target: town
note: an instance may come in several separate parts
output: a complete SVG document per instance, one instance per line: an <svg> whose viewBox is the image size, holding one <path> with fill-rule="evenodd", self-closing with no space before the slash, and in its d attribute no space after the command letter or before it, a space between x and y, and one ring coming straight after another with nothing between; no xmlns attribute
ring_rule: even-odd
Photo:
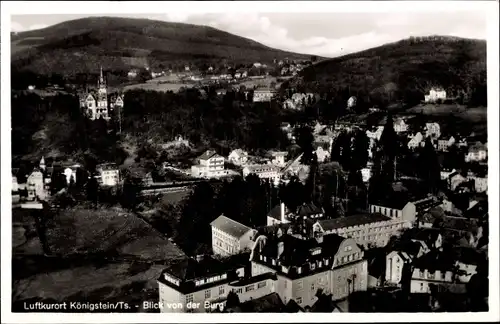
<svg viewBox="0 0 500 324"><path fill-rule="evenodd" d="M489 233L488 190L488 149L485 115L485 90L479 85L466 90L437 82L424 82L420 90L371 92L353 91L351 87L333 88L318 81L323 59L314 56L301 60L282 57L263 62L145 66L125 71L126 85L109 84L113 68L99 63L83 85L68 77L40 84L40 78L26 80L12 94L12 141L13 311L19 311L24 302L53 301L126 302L135 306L126 311L174 313L305 312L440 312L488 310L488 255ZM404 46L443 40L436 38L402 40Z"/></svg>

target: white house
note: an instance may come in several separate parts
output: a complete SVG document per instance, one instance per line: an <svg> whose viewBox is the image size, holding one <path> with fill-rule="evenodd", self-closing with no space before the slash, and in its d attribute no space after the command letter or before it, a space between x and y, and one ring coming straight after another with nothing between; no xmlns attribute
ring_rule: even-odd
<svg viewBox="0 0 500 324"><path fill-rule="evenodd" d="M317 160L319 163L323 163L330 158L330 152L319 145L316 150L315 152L317 159Z"/></svg>
<svg viewBox="0 0 500 324"><path fill-rule="evenodd" d="M486 160L487 156L487 150L486 146L481 143L476 143L470 147L465 157L465 161L468 162L477 162Z"/></svg>
<svg viewBox="0 0 500 324"><path fill-rule="evenodd" d="M412 257L407 253L403 251L391 251L386 257L386 263L385 282L389 284L401 286L401 282L403 278L403 274L404 270L410 267L412 261Z"/></svg>
<svg viewBox="0 0 500 324"><path fill-rule="evenodd" d="M453 283L453 276L452 265L442 264L438 261L430 259L430 253L416 260L411 274L410 293L422 293L427 294L431 293L431 285L433 284L437 286L450 286L457 283Z"/></svg>
<svg viewBox="0 0 500 324"><path fill-rule="evenodd" d="M434 122L432 123L426 123L425 129L426 131L426 137L431 137L432 139L436 139L440 137L441 133L440 132L440 126L438 123Z"/></svg>
<svg viewBox="0 0 500 324"><path fill-rule="evenodd" d="M424 143L422 134L419 132L413 136L407 144L409 149L415 149L419 147Z"/></svg>
<svg viewBox="0 0 500 324"><path fill-rule="evenodd" d="M353 96L349 98L347 102L347 108L352 108L356 105L357 101L357 98Z"/></svg>
<svg viewBox="0 0 500 324"><path fill-rule="evenodd" d="M219 255L226 256L239 253L246 249L250 249L253 245L254 242L252 240L255 233L251 228L233 220L223 215L221 215L211 223L212 233L212 245L213 253Z"/></svg>
<svg viewBox="0 0 500 324"><path fill-rule="evenodd" d="M273 164L277 166L281 167L285 166L286 162L286 156L289 154L286 152L272 152L271 154L273 158L271 162Z"/></svg>
<svg viewBox="0 0 500 324"><path fill-rule="evenodd" d="M446 98L446 92L444 89L438 88L431 88L428 95L427 96L426 94L424 98L425 102L431 103L435 102L439 100L445 100Z"/></svg>
<svg viewBox="0 0 500 324"><path fill-rule="evenodd" d="M262 88L254 90L253 99L254 102L268 102L276 95L276 91L272 89Z"/></svg>
<svg viewBox="0 0 500 324"><path fill-rule="evenodd" d="M367 167L361 169L361 173L362 177L364 183L368 183L371 177L371 167L367 166Z"/></svg>
<svg viewBox="0 0 500 324"><path fill-rule="evenodd" d="M223 176L228 174L228 170L225 170L224 163L224 158L212 150L208 150L198 158L199 164L191 166L191 173L193 177L210 178Z"/></svg>
<svg viewBox="0 0 500 324"><path fill-rule="evenodd" d="M408 128L408 126L402 118L398 118L394 123L394 129L396 133L398 133L407 132Z"/></svg>
<svg viewBox="0 0 500 324"><path fill-rule="evenodd" d="M448 151L449 148L454 145L456 141L454 137L452 136L448 137L442 137L438 139L437 144L437 149L440 151L444 152Z"/></svg>
<svg viewBox="0 0 500 324"><path fill-rule="evenodd" d="M248 153L245 151L241 149L236 149L232 151L231 151L228 157L228 161L236 165L243 165L247 163L248 159Z"/></svg>
<svg viewBox="0 0 500 324"><path fill-rule="evenodd" d="M102 186L117 186L120 180L120 173L118 167L114 164L100 164L102 165L98 165L96 169L98 173L97 177L99 181Z"/></svg>
<svg viewBox="0 0 500 324"><path fill-rule="evenodd" d="M48 193L45 186L44 177L43 173L40 170L36 169L27 177L27 186L28 200L44 200L48 197Z"/></svg>
<svg viewBox="0 0 500 324"><path fill-rule="evenodd" d="M279 184L280 178L281 180L281 175L280 168L274 165L263 164L261 165L251 165L244 168L242 173L245 178L251 174L255 174L261 179L267 179L271 181L276 185Z"/></svg>

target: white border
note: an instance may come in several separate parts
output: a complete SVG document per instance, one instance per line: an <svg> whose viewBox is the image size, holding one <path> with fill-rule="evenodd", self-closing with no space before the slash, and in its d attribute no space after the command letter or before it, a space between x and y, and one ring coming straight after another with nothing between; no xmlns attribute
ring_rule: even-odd
<svg viewBox="0 0 500 324"><path fill-rule="evenodd" d="M1 241L2 323L107 323L118 322L122 323L209 322L225 323L244 320L259 322L328 322L332 321L353 322L366 322L381 321L388 322L423 321L467 321L474 322L499 320L499 300L498 289L499 285L498 238L499 225L498 214L499 178L498 174L499 158L498 137L499 97L498 93L499 81L499 29L498 17L499 7L497 1L353 1L325 2L320 1L292 2L277 1L273 2L252 1L218 2L198 2L194 5L189 2L81 2L38 2L1 2L1 9L1 65L1 108L1 144L2 212ZM83 14L108 13L119 14L158 13L162 3L169 12L211 13L222 12L343 12L398 12L410 10L424 12L484 10L488 16L487 53L488 87L489 178L490 210L490 236L489 252L490 280L489 313L401 313L389 314L385 313L369 314L318 314L314 313L292 314L213 314L209 315L193 314L59 314L11 313L11 223L10 170L11 166L10 151L10 32L10 14Z"/></svg>

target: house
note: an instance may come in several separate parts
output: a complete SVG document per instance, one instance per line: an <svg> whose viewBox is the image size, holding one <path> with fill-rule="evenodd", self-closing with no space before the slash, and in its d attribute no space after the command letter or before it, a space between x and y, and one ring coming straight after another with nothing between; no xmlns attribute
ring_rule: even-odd
<svg viewBox="0 0 500 324"><path fill-rule="evenodd" d="M258 89L254 90L253 98L253 102L268 102L276 95L276 91L272 89L266 88L256 88Z"/></svg>
<svg viewBox="0 0 500 324"><path fill-rule="evenodd" d="M339 218L320 220L313 225L313 232L322 234L323 235L329 235L333 234L348 238L351 238L355 240L357 244L367 247L372 245L382 247L386 245L391 236L398 235L398 233L403 227L403 223L395 221L389 217L387 217L377 213L378 214L358 214Z"/></svg>
<svg viewBox="0 0 500 324"><path fill-rule="evenodd" d="M370 140L379 141L381 137L382 133L384 129L384 126L378 126L374 129L376 130L367 130L366 133L367 136Z"/></svg>
<svg viewBox="0 0 500 324"><path fill-rule="evenodd" d="M281 167L285 166L286 162L286 156L289 154L286 152L271 152L272 159L271 163L277 166Z"/></svg>
<svg viewBox="0 0 500 324"><path fill-rule="evenodd" d="M448 185L451 191L455 191L459 185L469 180L460 173L461 172L456 171L452 173L451 173L448 178Z"/></svg>
<svg viewBox="0 0 500 324"><path fill-rule="evenodd" d="M446 98L446 92L444 89L440 88L431 88L428 95L425 95L424 100L425 102L430 103L434 103L438 101L439 100L445 100Z"/></svg>
<svg viewBox="0 0 500 324"><path fill-rule="evenodd" d="M253 244L252 239L255 232L250 228L223 215L221 215L211 223L212 233L212 248L214 254L225 256L239 253L247 249L250 249Z"/></svg>
<svg viewBox="0 0 500 324"><path fill-rule="evenodd" d="M353 239L344 238L334 234L314 237L307 237L295 234L258 235L251 256L251 270L252 276L259 275L271 272L277 276L276 291L286 305L292 299L302 308L312 307L317 300L318 291L327 294L333 294L332 298L336 300L345 298L356 291L365 291L367 287L367 262L363 258L364 252Z"/></svg>
<svg viewBox="0 0 500 324"><path fill-rule="evenodd" d="M478 266L486 264L486 260L482 253L471 247L454 247L452 253L454 254L456 261L455 265L458 269L457 278L459 282L468 283L473 275L477 273Z"/></svg>
<svg viewBox="0 0 500 324"><path fill-rule="evenodd" d="M371 203L369 205L369 209L370 213L379 213L383 215L392 219L401 221L405 227L412 227L413 223L415 222L417 213L417 209L414 203L400 199L395 200L389 199L388 200Z"/></svg>
<svg viewBox="0 0 500 324"><path fill-rule="evenodd" d="M28 196L28 200L37 200L42 201L48 198L49 195L46 187L45 176L41 169L36 168L28 175L26 187Z"/></svg>
<svg viewBox="0 0 500 324"><path fill-rule="evenodd" d="M466 286L458 284L454 280L454 263L453 258L442 252L432 252L424 255L414 261L410 282L410 293L419 293L430 294L434 286L437 291L444 290L451 288L457 289L459 285L463 288Z"/></svg>
<svg viewBox="0 0 500 324"><path fill-rule="evenodd" d="M411 263L413 259L409 254L403 251L398 251L394 250L387 254L386 260L385 283L391 285L402 286L402 282L405 272L408 271L411 266Z"/></svg>
<svg viewBox="0 0 500 324"><path fill-rule="evenodd" d="M138 71L134 69L132 70L130 70L127 75L129 79L130 78L132 79L137 77L138 73Z"/></svg>
<svg viewBox="0 0 500 324"><path fill-rule="evenodd" d="M448 151L449 148L454 145L456 141L454 137L453 136L449 136L447 137L442 137L438 139L437 144L437 149L440 151L444 152Z"/></svg>
<svg viewBox="0 0 500 324"><path fill-rule="evenodd" d="M436 250L441 250L443 243L443 238L441 234L438 229L434 228L416 228L411 230L410 234L412 238L411 240L415 242L419 242L425 246L429 249Z"/></svg>
<svg viewBox="0 0 500 324"><path fill-rule="evenodd" d="M488 191L488 177L487 175L483 177L483 176L476 175L472 173L469 173L467 177L468 180L472 180L474 183L474 187L475 191L479 193Z"/></svg>
<svg viewBox="0 0 500 324"><path fill-rule="evenodd" d="M465 161L468 162L476 162L483 161L487 159L487 147L483 144L479 142L469 147L468 151L465 157Z"/></svg>
<svg viewBox="0 0 500 324"><path fill-rule="evenodd" d="M114 164L110 163L108 164L101 164L96 167L96 170L98 174L97 179L101 186L115 186L119 184L120 180L120 173L119 168Z"/></svg>
<svg viewBox="0 0 500 324"><path fill-rule="evenodd" d="M316 145L317 147L315 151L316 156L319 163L323 163L329 159L330 157L330 151L329 151L322 146L320 145Z"/></svg>
<svg viewBox="0 0 500 324"><path fill-rule="evenodd" d="M228 157L228 161L236 165L243 165L247 163L248 159L248 153L245 151L241 149L236 149L232 151L231 151Z"/></svg>
<svg viewBox="0 0 500 324"><path fill-rule="evenodd" d="M348 109L352 108L356 105L357 101L357 98L353 96L349 98L347 102L347 107Z"/></svg>
<svg viewBox="0 0 500 324"><path fill-rule="evenodd" d="M264 164L250 165L245 166L242 173L245 178L249 175L253 174L257 175L260 179L265 179L269 180L276 185L278 185L281 178L281 173L279 167L274 165Z"/></svg>
<svg viewBox="0 0 500 324"><path fill-rule="evenodd" d="M408 128L408 126L402 118L399 118L394 121L394 129L396 133L400 133L407 132Z"/></svg>
<svg viewBox="0 0 500 324"><path fill-rule="evenodd" d="M65 167L64 166L63 173L64 174L67 184L68 186L71 182L76 183L77 177L77 170L82 166L78 164L73 164L75 165L69 165Z"/></svg>
<svg viewBox="0 0 500 324"><path fill-rule="evenodd" d="M187 73L188 71L189 73L190 69L189 65L185 65L184 69Z"/></svg>
<svg viewBox="0 0 500 324"><path fill-rule="evenodd" d="M280 204L276 206L268 213L267 218L267 226L271 226L279 224L288 224L300 220L302 221L308 219L313 221L324 217L324 208L319 207L312 203L303 203L302 205L298 206L296 210L292 211L287 208L284 203L280 203Z"/></svg>
<svg viewBox="0 0 500 324"><path fill-rule="evenodd" d="M368 183L371 177L371 165L367 165L367 166L361 169L360 172L361 170L362 179L365 184Z"/></svg>
<svg viewBox="0 0 500 324"><path fill-rule="evenodd" d="M218 154L213 150L208 150L201 155L198 159L199 164L192 166L191 170L191 174L193 177L206 178L211 178L223 176L227 175L228 171L224 167L224 158Z"/></svg>
<svg viewBox="0 0 500 324"><path fill-rule="evenodd" d="M194 259L186 258L170 262L158 279L160 311L164 313L201 313L217 311L224 308L229 292L236 293L241 303L268 295L276 291L277 277L271 273L266 273L259 276L250 276L244 271L248 261L248 255L244 254L243 258L239 255L231 257L227 260L218 260L207 256Z"/></svg>
<svg viewBox="0 0 500 324"><path fill-rule="evenodd" d="M442 180L447 180L451 174L455 174L453 173L458 172L454 169L450 170L451 169L441 169L440 174L441 181Z"/></svg>
<svg viewBox="0 0 500 324"><path fill-rule="evenodd" d="M258 68L262 67L262 64L258 62L257 62L253 64L253 67Z"/></svg>
<svg viewBox="0 0 500 324"><path fill-rule="evenodd" d="M110 107L111 109L122 108L124 107L124 95L122 94L117 94L119 95L112 96L110 102Z"/></svg>
<svg viewBox="0 0 500 324"><path fill-rule="evenodd" d="M411 202L415 205L416 210L416 214L417 216L421 215L430 210L434 208L441 207L443 202L443 199L431 195L424 198L417 200Z"/></svg>
<svg viewBox="0 0 500 324"><path fill-rule="evenodd" d="M425 137L429 137L433 139L438 139L441 135L440 130L440 126L438 123L434 122L432 123L426 123L425 129L426 133Z"/></svg>
<svg viewBox="0 0 500 324"><path fill-rule="evenodd" d="M410 140L407 145L410 150L413 150L419 147L423 146L424 142L423 141L424 138L420 132L417 132Z"/></svg>
<svg viewBox="0 0 500 324"><path fill-rule="evenodd" d="M95 93L91 93L87 92L84 96L80 97L80 107L84 109L84 113L92 120L100 119L101 117L107 120L110 119L108 109L108 105L107 86L106 81L103 75L103 71L101 66L100 75L98 82L97 90Z"/></svg>
<svg viewBox="0 0 500 324"><path fill-rule="evenodd" d="M12 187L11 191L14 195L15 192L17 194L19 190L19 185L16 173L17 173L16 171L12 170Z"/></svg>

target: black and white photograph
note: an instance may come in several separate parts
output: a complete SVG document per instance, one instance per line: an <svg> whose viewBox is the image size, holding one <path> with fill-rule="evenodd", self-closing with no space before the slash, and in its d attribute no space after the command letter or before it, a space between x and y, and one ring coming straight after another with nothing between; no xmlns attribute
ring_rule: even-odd
<svg viewBox="0 0 500 324"><path fill-rule="evenodd" d="M199 314L202 322L232 319L239 321L339 320L358 321L440 319L498 320L498 109L498 5L497 1L245 2L44 2L2 2L2 310L13 322L100 321L140 323L145 321L174 322ZM231 313L252 313L247 317L232 317Z"/></svg>

